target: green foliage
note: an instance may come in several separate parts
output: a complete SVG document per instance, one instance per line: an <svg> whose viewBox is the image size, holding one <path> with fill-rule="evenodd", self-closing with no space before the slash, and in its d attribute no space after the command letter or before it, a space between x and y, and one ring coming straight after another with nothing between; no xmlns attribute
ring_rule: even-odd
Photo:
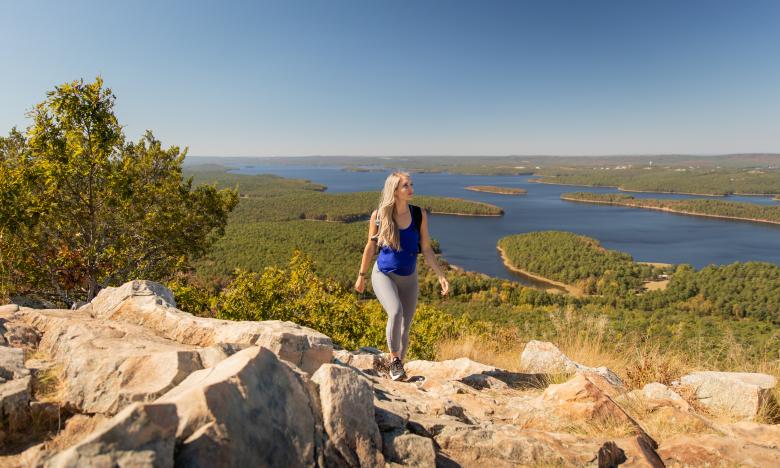
<svg viewBox="0 0 780 468"><path fill-rule="evenodd" d="M665 168L657 167L610 169L581 167L569 168L550 168L537 171L541 182L549 183L606 187L618 187L624 190L658 192L691 193L709 195L750 194L780 194L780 170L774 169L757 170L753 169L713 168Z"/></svg>
<svg viewBox="0 0 780 468"><path fill-rule="evenodd" d="M315 273L314 262L303 253L295 251L288 268L268 267L260 273L238 270L230 283L217 294L209 294L206 290L181 282L169 283L180 309L199 315L212 315L215 311L218 318L234 320L279 320L290 321L316 330L329 336L338 345L347 349L355 349L365 346L385 348L385 334L386 316L377 300L361 301L353 294L330 279L323 279ZM438 340L453 337L473 329L475 323L467 317L457 318L433 306L422 304L417 309L410 336L409 359L434 359Z"/></svg>
<svg viewBox="0 0 780 468"><path fill-rule="evenodd" d="M586 293L610 296L618 296L640 289L643 281L653 278L656 272L653 267L636 263L629 254L605 249L594 239L567 232L545 231L504 237L497 242L511 264L516 267L547 278L581 287Z"/></svg>
<svg viewBox="0 0 780 468"><path fill-rule="evenodd" d="M48 294L67 304L80 299L92 299L100 288L140 277L154 280L165 279L184 266L192 258L203 253L223 231L229 211L237 204L237 193L204 184L193 189L191 182L182 180L181 167L184 155L176 146L165 150L149 131L138 143L127 143L113 111L115 97L99 77L93 84L76 81L56 87L30 114L33 120L25 138L14 131L1 144L0 206L4 206L0 226L0 243L3 274L12 277L1 281L15 291Z"/></svg>
<svg viewBox="0 0 780 468"><path fill-rule="evenodd" d="M667 210L676 212L712 216L718 216L764 222L780 223L780 206L769 206L750 203L708 199L654 199L636 198L632 196L623 194L603 194L583 192L561 194L561 198L565 200L652 209Z"/></svg>
<svg viewBox="0 0 780 468"><path fill-rule="evenodd" d="M334 281L322 280L314 274L310 260L296 252L290 263L289 270L274 268L267 268L261 273L239 271L231 283L220 295L217 317L225 319L238 320L286 320L315 329L331 337L335 343L352 350L364 346L378 346L377 341L369 342L371 337L377 335L369 331L376 326L370 315L364 314L356 298L338 286Z"/></svg>
<svg viewBox="0 0 780 468"><path fill-rule="evenodd" d="M776 325L780 324L780 267L774 264L759 262L736 262L729 265L710 265L697 272L688 265L679 265L666 290L646 294L641 297L630 298L625 305L649 311L662 310L670 308L700 316L712 315L735 320L747 318Z"/></svg>

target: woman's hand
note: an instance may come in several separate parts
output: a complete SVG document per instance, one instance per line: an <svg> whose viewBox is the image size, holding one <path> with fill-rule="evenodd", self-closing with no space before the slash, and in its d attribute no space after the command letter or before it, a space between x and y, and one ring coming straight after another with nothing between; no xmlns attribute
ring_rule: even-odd
<svg viewBox="0 0 780 468"><path fill-rule="evenodd" d="M354 289L359 293L363 293L365 289L365 277L363 276L359 276L354 285Z"/></svg>
<svg viewBox="0 0 780 468"><path fill-rule="evenodd" d="M449 288L449 284L446 278L442 275L438 277L438 279L442 289L441 294L443 296L448 294Z"/></svg>

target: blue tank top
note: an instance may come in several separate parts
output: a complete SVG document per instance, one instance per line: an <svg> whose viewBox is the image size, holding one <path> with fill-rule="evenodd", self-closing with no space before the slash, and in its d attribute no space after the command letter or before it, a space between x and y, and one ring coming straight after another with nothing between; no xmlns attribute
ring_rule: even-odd
<svg viewBox="0 0 780 468"><path fill-rule="evenodd" d="M399 237L400 251L395 250L391 247L386 245L381 247L377 262L378 269L384 273L394 273L401 276L408 276L412 274L416 271L419 235L414 226L414 221L405 229L399 230Z"/></svg>

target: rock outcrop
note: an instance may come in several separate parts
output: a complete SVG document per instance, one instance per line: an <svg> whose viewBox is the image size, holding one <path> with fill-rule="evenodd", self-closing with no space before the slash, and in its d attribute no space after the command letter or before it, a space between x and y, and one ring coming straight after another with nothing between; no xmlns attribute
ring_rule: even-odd
<svg viewBox="0 0 780 468"><path fill-rule="evenodd" d="M78 413L72 421L94 414L106 421L64 445L39 444L27 450L17 464L41 467L112 466L220 466L244 468L248 466L492 466L648 466L714 464L720 463L762 466L780 464L780 434L776 426L751 422L724 425L708 420L671 388L656 383L628 393L617 375L605 368L583 366L567 358L552 343L530 342L523 354L520 373L508 371L463 358L443 362L413 361L406 364L409 380L400 383L386 378L387 356L374 348L334 352L329 337L288 322L235 322L196 317L177 309L172 293L157 283L136 281L102 291L92 302L73 311L0 306L0 444L28 433L37 421ZM635 401L643 409L687 428L702 428L697 433L666 436L660 441L637 417ZM760 390L737 397L761 405L771 382L751 380ZM705 381L698 381L697 391L712 391ZM559 384L549 385L550 375L558 375ZM57 374L56 392L51 387L52 374ZM0 465L8 464L0 451Z"/></svg>
<svg viewBox="0 0 780 468"><path fill-rule="evenodd" d="M772 395L772 389L777 385L777 380L770 375L758 373L718 372L706 371L708 372L697 372L683 376L680 380L682 384L692 386L700 403L710 409L717 412L726 412L743 418L753 418L769 406L778 406Z"/></svg>
<svg viewBox="0 0 780 468"><path fill-rule="evenodd" d="M575 373L594 374L601 376L611 385L616 386L622 386L623 382L615 373L606 367L589 367L578 363L569 358L552 343L533 340L527 343L520 357L520 367L525 371L530 373L547 374L571 374Z"/></svg>

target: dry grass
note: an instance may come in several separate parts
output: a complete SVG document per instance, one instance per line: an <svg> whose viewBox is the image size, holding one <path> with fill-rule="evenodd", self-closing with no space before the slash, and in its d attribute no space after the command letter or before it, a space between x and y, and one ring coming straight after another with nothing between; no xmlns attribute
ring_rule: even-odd
<svg viewBox="0 0 780 468"><path fill-rule="evenodd" d="M99 415L92 416L84 415L75 415L68 420L63 430L58 433L50 440L45 443L45 450L51 453L62 451L78 443L85 437L94 431L109 418Z"/></svg>
<svg viewBox="0 0 780 468"><path fill-rule="evenodd" d="M668 385L690 372L704 370L766 373L780 380L780 360L771 355L756 356L740 345L732 335L720 341L717 351L712 353L711 343L702 339L701 345L684 351L662 347L641 337L628 337L618 341L610 332L605 318L583 318L569 310L551 316L551 324L554 329L555 345L568 357L586 366L606 366L622 378L628 390L641 389L648 383L659 382ZM520 356L527 342L538 337L525 335L519 328L504 328L480 335L476 334L442 341L438 346L437 360L467 357L478 362L513 371L524 371L520 367ZM739 418L718 412L711 413L699 402L694 389L679 386L674 389L691 405L694 414L668 408L650 410L639 403L635 405L628 404L627 410L646 430L660 441L675 435L689 433L716 433L718 424L733 422ZM629 429L623 423L604 421L599 423L567 427L567 431L585 435L609 434L617 437L625 434ZM773 389L773 398L764 405L755 420L762 423L780 424L780 388ZM548 384L569 380L567 375L550 376Z"/></svg>
<svg viewBox="0 0 780 468"><path fill-rule="evenodd" d="M519 371L520 357L524 344L521 340L516 329L507 328L484 335L472 335L462 336L455 339L446 339L439 343L436 355L436 359L440 361L465 357L475 361L496 367L512 371Z"/></svg>

